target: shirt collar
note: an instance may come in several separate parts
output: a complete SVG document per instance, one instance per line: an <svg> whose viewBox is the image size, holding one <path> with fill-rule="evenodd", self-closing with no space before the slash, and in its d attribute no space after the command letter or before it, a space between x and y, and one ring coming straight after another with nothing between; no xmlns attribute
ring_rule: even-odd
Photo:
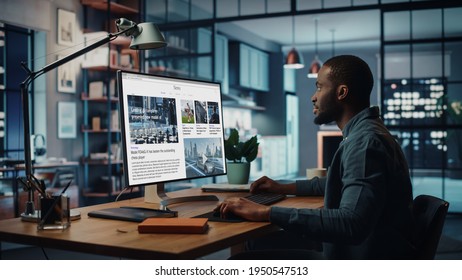
<svg viewBox="0 0 462 280"><path fill-rule="evenodd" d="M346 140L351 131L362 121L365 119L370 118L378 118L380 113L379 109L377 106L373 106L363 110L356 115L351 119L348 122L345 126L342 132L343 138L345 140Z"/></svg>

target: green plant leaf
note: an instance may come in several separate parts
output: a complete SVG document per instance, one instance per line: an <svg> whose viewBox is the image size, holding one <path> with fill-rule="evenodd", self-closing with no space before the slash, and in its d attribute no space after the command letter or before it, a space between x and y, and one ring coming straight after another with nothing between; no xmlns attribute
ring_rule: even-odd
<svg viewBox="0 0 462 280"><path fill-rule="evenodd" d="M225 143L225 156L228 160L236 162L240 162L242 157L241 154L240 150L238 146L239 142L239 134L237 130L235 129L231 129L229 138L224 141Z"/></svg>
<svg viewBox="0 0 462 280"><path fill-rule="evenodd" d="M238 144L239 142L239 135L238 130L234 129L231 129L229 138L226 141L230 143L232 146L233 144L233 146Z"/></svg>
<svg viewBox="0 0 462 280"><path fill-rule="evenodd" d="M238 158L239 154L236 148L231 142L227 141L225 141L225 156L228 160L236 162Z"/></svg>
<svg viewBox="0 0 462 280"><path fill-rule="evenodd" d="M228 160L236 162L242 162L244 158L249 163L255 159L258 153L258 148L259 144L258 141L257 136L254 136L245 142L239 142L239 132L235 129L231 129L229 138L225 140L225 155Z"/></svg>
<svg viewBox="0 0 462 280"><path fill-rule="evenodd" d="M252 162L256 157L258 153L258 149L259 143L256 141L258 140L256 136L254 136L250 139L244 144L245 148L244 156L247 162Z"/></svg>

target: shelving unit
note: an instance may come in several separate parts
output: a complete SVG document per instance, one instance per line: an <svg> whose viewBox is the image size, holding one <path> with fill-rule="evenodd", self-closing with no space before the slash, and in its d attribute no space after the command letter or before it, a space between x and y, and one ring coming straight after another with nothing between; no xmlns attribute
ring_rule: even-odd
<svg viewBox="0 0 462 280"><path fill-rule="evenodd" d="M145 68L149 73L170 76L220 82L222 86L222 93L228 93L228 38L219 34L214 34L213 27L201 27L196 28L168 31L164 33L168 45L162 49L152 50L147 53L145 61Z"/></svg>
<svg viewBox="0 0 462 280"><path fill-rule="evenodd" d="M81 132L83 136L83 150L81 161L83 168L83 177L84 183L83 197L87 205L100 202L111 201L123 188L123 162L120 155L121 135L118 112L119 108L119 103L115 87L115 74L117 70L139 71L140 67L138 52L129 49L130 38L120 36L108 44L97 49L85 55L82 65L83 79L83 92L80 97L83 104L83 117ZM83 35L91 44L90 40L103 37L109 32L114 32L113 27L109 26L108 22L114 22L116 18L124 17L139 23L139 1L120 1L116 3L111 1L96 1L82 0L85 10L85 30L97 30L93 32L87 32ZM90 86L91 82L101 83L98 88L91 93ZM94 22L94 18L100 18L100 26ZM101 26L105 26L106 30L101 30ZM138 189L133 191L139 193Z"/></svg>

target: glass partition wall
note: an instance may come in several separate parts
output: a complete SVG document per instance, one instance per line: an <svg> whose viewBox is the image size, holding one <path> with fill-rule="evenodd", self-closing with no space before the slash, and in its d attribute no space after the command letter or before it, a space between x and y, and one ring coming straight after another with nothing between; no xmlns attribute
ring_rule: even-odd
<svg viewBox="0 0 462 280"><path fill-rule="evenodd" d="M385 123L400 142L410 165L415 196L424 193L443 198L451 203L450 212L462 212L462 65L457 62L462 61L462 27L458 18L462 13L462 8L426 8L418 10L382 10L381 17L382 22L381 67L381 99L382 112ZM396 33L397 28L401 33Z"/></svg>
<svg viewBox="0 0 462 280"><path fill-rule="evenodd" d="M380 47L377 81L379 92L378 100L385 122L402 146L410 165L415 195L426 193L446 199L451 203L450 212L462 212L462 146L462 66L457 62L462 60L462 26L458 20L462 12L458 1L384 0L358 0L348 1L326 0L154 0L145 2L146 20L159 23L169 43L168 48L147 53L145 67L148 72L206 80L227 81L226 65L219 64L228 57L227 50L217 46L221 35L216 24L251 19L370 10L380 12ZM227 85L222 91L228 93ZM352 50L360 52L360 48Z"/></svg>

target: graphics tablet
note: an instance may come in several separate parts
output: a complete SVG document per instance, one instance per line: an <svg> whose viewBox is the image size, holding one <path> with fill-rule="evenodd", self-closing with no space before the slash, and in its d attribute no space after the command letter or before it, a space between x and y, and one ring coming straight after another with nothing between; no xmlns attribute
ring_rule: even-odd
<svg viewBox="0 0 462 280"><path fill-rule="evenodd" d="M99 218L120 220L127 221L138 222L143 222L146 218L151 217L176 217L178 212L174 211L162 210L146 208L138 207L121 207L119 208L110 208L92 211L88 213L88 217L94 217Z"/></svg>

